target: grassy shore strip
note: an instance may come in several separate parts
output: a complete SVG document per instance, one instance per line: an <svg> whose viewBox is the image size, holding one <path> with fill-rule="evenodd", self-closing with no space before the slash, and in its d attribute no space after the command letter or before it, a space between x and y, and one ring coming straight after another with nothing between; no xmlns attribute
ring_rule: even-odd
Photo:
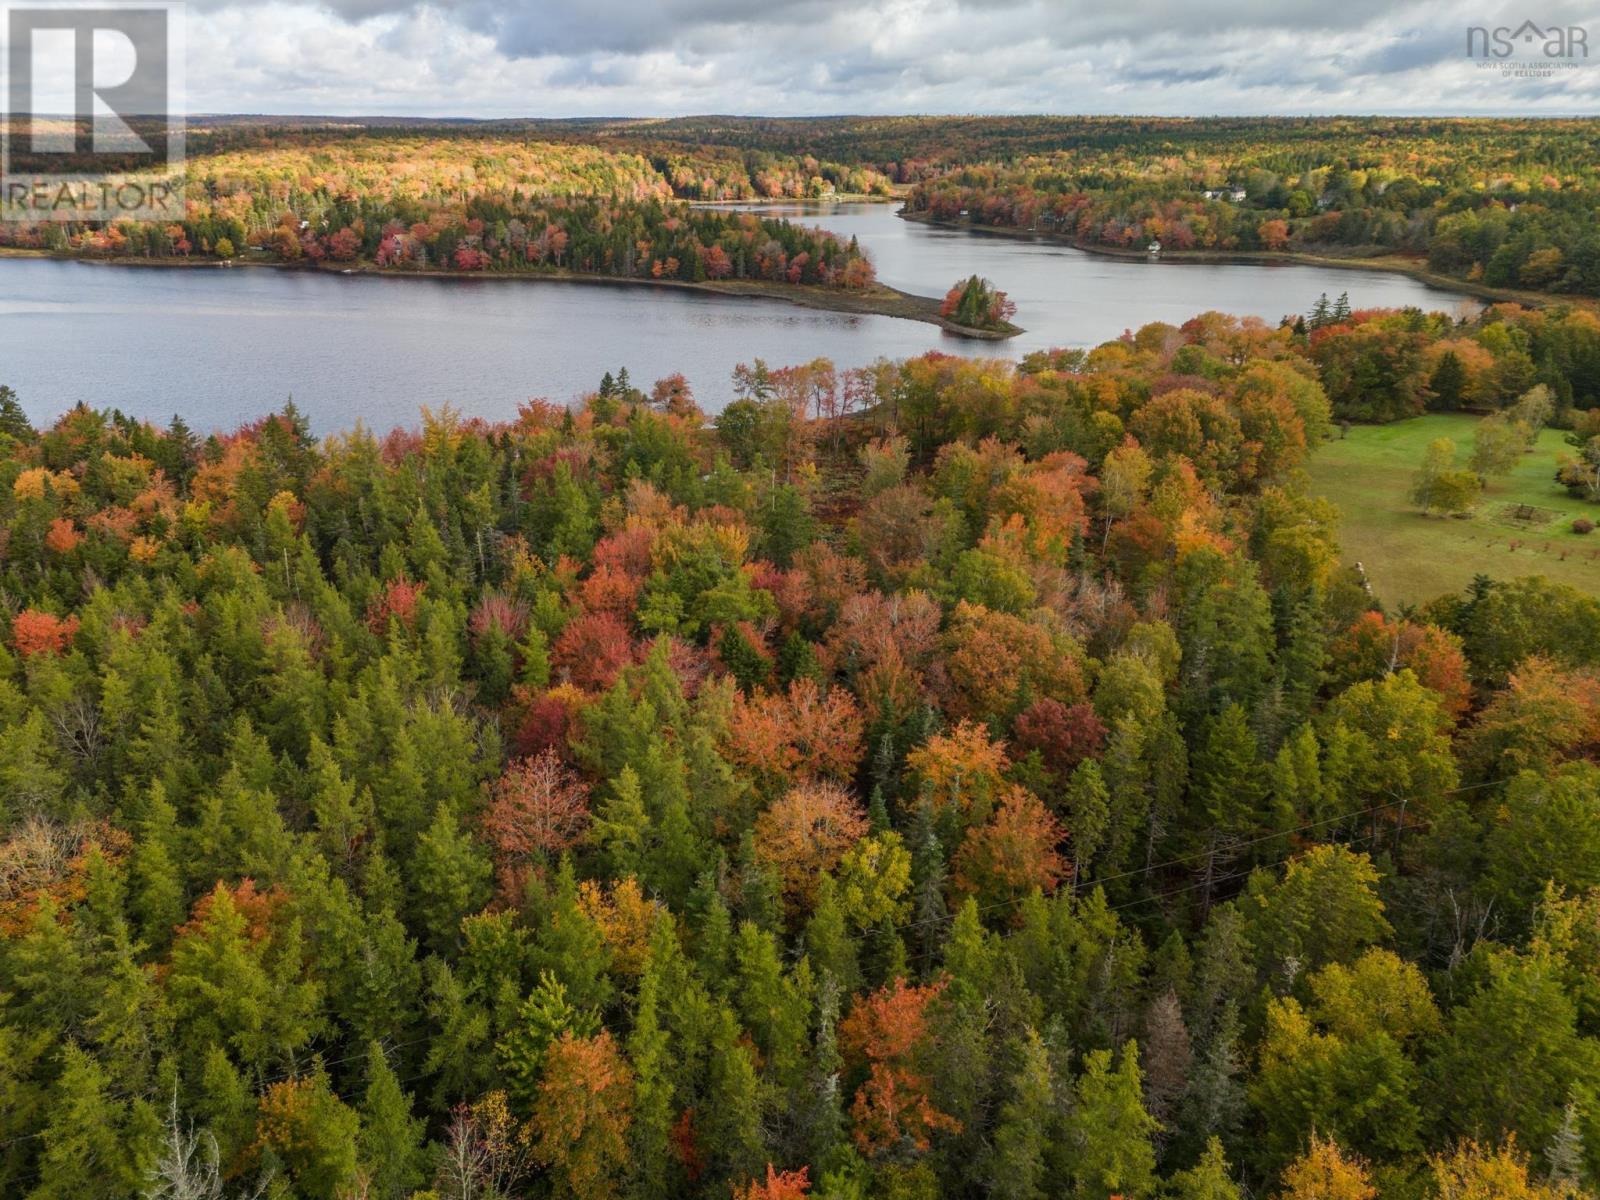
<svg viewBox="0 0 1600 1200"><path fill-rule="evenodd" d="M1490 302L1513 302L1530 308L1559 304L1596 309L1600 304L1588 297L1546 293L1522 289L1494 287L1432 271L1421 258L1392 253L1374 254L1352 249L1347 253L1325 252L1246 250L1161 250L1160 262L1228 264L1281 263L1404 274L1437 288L1459 292ZM1148 259L1146 250L1085 243L1066 235L960 221L944 221L902 210L896 214L906 220L949 229L960 229L1025 240L1036 240L1066 245L1089 254L1128 260Z"/></svg>
<svg viewBox="0 0 1600 1200"><path fill-rule="evenodd" d="M685 200L684 202L695 208L725 208L820 205L855 203L890 204L903 203L909 188L904 186L887 194L855 193L832 193L819 197L760 197L744 199L718 200Z"/></svg>
<svg viewBox="0 0 1600 1200"><path fill-rule="evenodd" d="M222 269L237 268L309 271L337 275L516 282L561 282L638 287L667 288L786 302L808 308L857 315L882 315L933 324L954 335L977 340L1003 341L1024 331L1011 323L998 330L978 329L957 324L940 315L941 300L919 296L879 283L860 291L757 280L708 280L703 282L611 276L563 270L471 273L437 270L378 268L369 263L333 264L290 263L242 257L233 260L115 257L67 255L32 249L0 248L0 257L50 258L106 266L123 266L162 269Z"/></svg>

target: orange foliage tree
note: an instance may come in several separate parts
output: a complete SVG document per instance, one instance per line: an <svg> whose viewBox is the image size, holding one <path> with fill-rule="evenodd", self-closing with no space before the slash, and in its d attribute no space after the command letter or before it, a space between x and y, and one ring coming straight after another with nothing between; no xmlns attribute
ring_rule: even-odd
<svg viewBox="0 0 1600 1200"><path fill-rule="evenodd" d="M79 902L87 895L89 872L96 858L115 867L124 859L133 839L107 822L69 826L35 815L15 823L0 842L0 937L18 934L27 927L36 912L47 904L58 910Z"/></svg>
<svg viewBox="0 0 1600 1200"><path fill-rule="evenodd" d="M1262 222L1258 230L1258 235L1265 249L1277 251L1283 249L1289 243L1289 229L1288 224L1284 219L1277 218Z"/></svg>
<svg viewBox="0 0 1600 1200"><path fill-rule="evenodd" d="M982 725L962 719L950 733L935 735L907 756L907 767L917 781L922 794L938 812L953 810L965 814L976 809L980 816L986 815L1004 783L1002 777L1009 764L1004 742L991 739Z"/></svg>
<svg viewBox="0 0 1600 1200"><path fill-rule="evenodd" d="M819 775L843 781L852 777L861 756L864 721L854 699L842 687L823 690L811 678L793 681L786 693L775 695L763 692L738 700L728 728L727 749L733 762L784 782Z"/></svg>
<svg viewBox="0 0 1600 1200"><path fill-rule="evenodd" d="M995 611L963 601L954 610L945 638L950 689L949 708L953 715L979 720L997 716L1008 717L1029 700L1047 696L1069 705L1083 701L1086 690L1081 670L1079 648L1067 637L1016 615Z"/></svg>
<svg viewBox="0 0 1600 1200"><path fill-rule="evenodd" d="M944 985L909 986L899 977L894 983L858 1001L839 1029L841 1047L847 1056L867 1066L867 1077L857 1090L851 1109L856 1143L865 1154L877 1154L907 1147L921 1152L928 1149L933 1132L960 1132L960 1122L935 1108L929 1096L929 1081L916 1061L928 1032L928 1008Z"/></svg>
<svg viewBox="0 0 1600 1200"><path fill-rule="evenodd" d="M45 538L46 545L52 552L62 555L70 554L82 541L82 534L78 531L70 518L63 517L52 520Z"/></svg>
<svg viewBox="0 0 1600 1200"><path fill-rule="evenodd" d="M1036 888L1047 894L1052 893L1069 871L1066 861L1057 849L1067 832L1038 798L1021 786L1008 789L990 822L971 828L956 856L954 882L957 890L975 896L983 907L1015 904Z"/></svg>
<svg viewBox="0 0 1600 1200"><path fill-rule="evenodd" d="M634 1075L607 1030L592 1038L578 1038L568 1031L548 1048L533 1121L538 1135L533 1147L537 1158L554 1172L564 1192L582 1200L593 1200L614 1194L616 1176L626 1168Z"/></svg>
<svg viewBox="0 0 1600 1200"><path fill-rule="evenodd" d="M1486 706L1467 735L1468 753L1495 774L1508 775L1518 770L1547 768L1572 754L1600 749L1600 674L1592 670L1567 670L1548 658L1536 656L1525 659L1509 677L1507 687Z"/></svg>
<svg viewBox="0 0 1600 1200"><path fill-rule="evenodd" d="M794 1171L777 1172L772 1164L768 1163L766 1169L766 1180L753 1179L742 1187L734 1187L734 1200L797 1200L808 1195L810 1186L807 1166Z"/></svg>
<svg viewBox="0 0 1600 1200"><path fill-rule="evenodd" d="M26 658L39 654L59 655L65 653L70 646L79 626L78 620L74 615L63 619L44 611L30 608L22 611L13 619L12 632L13 645L19 654Z"/></svg>
<svg viewBox="0 0 1600 1200"><path fill-rule="evenodd" d="M1453 718L1461 717L1470 705L1471 689L1465 652L1459 636L1429 624L1418 624L1404 619L1392 621L1379 612L1365 612L1330 648L1330 665L1336 676L1349 683L1378 677L1401 668L1410 668L1423 686L1439 695L1442 708Z"/></svg>
<svg viewBox="0 0 1600 1200"><path fill-rule="evenodd" d="M857 801L835 783L825 781L806 783L792 789L759 816L754 831L756 857L778 873L786 897L799 907L809 907L820 876L834 868L849 848L866 833L869 825Z"/></svg>
<svg viewBox="0 0 1600 1200"><path fill-rule="evenodd" d="M626 624L612 612L598 611L578 616L566 626L552 649L551 660L553 666L579 687L588 690L602 690L610 686L624 667L634 660L634 646Z"/></svg>
<svg viewBox="0 0 1600 1200"><path fill-rule="evenodd" d="M233 888L219 880L211 891L200 897L193 906L189 920L175 930L177 938L203 933L215 904L225 894L243 921L244 932L251 944L260 943L271 934L274 921L288 897L281 889L274 887L264 891L259 890L252 878L246 877Z"/></svg>

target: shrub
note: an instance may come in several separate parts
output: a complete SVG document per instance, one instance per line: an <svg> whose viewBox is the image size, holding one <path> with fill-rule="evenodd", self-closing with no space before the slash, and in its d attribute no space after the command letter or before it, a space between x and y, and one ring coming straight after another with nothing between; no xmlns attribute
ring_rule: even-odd
<svg viewBox="0 0 1600 1200"><path fill-rule="evenodd" d="M1595 528L1595 522L1585 517L1580 517L1573 520L1571 527L1574 533L1580 535L1586 535L1592 532Z"/></svg>

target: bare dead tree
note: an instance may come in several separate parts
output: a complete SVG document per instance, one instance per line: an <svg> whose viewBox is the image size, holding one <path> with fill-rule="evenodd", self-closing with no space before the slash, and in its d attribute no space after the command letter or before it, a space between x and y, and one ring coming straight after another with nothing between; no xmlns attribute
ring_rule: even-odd
<svg viewBox="0 0 1600 1200"><path fill-rule="evenodd" d="M164 1127L161 1150L151 1170L142 1193L144 1200L229 1200L221 1175L219 1148L213 1135L207 1129L196 1133L191 1122L181 1119L175 1091ZM261 1200L272 1181L272 1172L268 1170L262 1173L250 1190L236 1193L236 1200Z"/></svg>
<svg viewBox="0 0 1600 1200"><path fill-rule="evenodd" d="M75 694L71 699L56 707L50 714L59 742L65 750L80 762L92 764L98 756L103 743L100 714L97 706L87 695Z"/></svg>

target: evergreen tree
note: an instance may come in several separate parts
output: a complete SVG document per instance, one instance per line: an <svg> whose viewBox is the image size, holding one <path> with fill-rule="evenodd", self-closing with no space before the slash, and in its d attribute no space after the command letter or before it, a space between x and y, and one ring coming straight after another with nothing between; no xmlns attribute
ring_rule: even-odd
<svg viewBox="0 0 1600 1200"><path fill-rule="evenodd" d="M130 910L136 921L140 937L148 946L160 950L169 944L173 929L182 922L185 909L183 880L177 864L182 855L175 808L167 801L164 789L158 784L151 789L130 858Z"/></svg>
<svg viewBox="0 0 1600 1200"><path fill-rule="evenodd" d="M582 903L572 858L564 856L552 882L531 881L528 900L532 925L536 932L528 963L541 977L534 1003L538 1012L566 1014L569 1006L579 1014L579 1028L591 1025L612 999L614 988L607 973L613 959L603 931ZM548 986L542 978L546 971L552 977Z"/></svg>
<svg viewBox="0 0 1600 1200"><path fill-rule="evenodd" d="M1068 783L1064 804L1065 817L1072 847L1074 887L1081 886L1088 879L1094 855L1103 843L1110 823L1111 799L1098 763L1091 759L1086 759L1075 767Z"/></svg>
<svg viewBox="0 0 1600 1200"><path fill-rule="evenodd" d="M1037 1033L1030 1028L1012 1049L1018 1064L1009 1082L1010 1095L999 1111L994 1137L991 1194L1004 1200L1039 1200L1046 1195L1045 1145L1051 1135L1054 1110L1054 1090L1048 1053Z"/></svg>
<svg viewBox="0 0 1600 1200"><path fill-rule="evenodd" d="M1575 1102L1569 1101L1563 1113L1562 1123L1545 1148L1545 1160L1548 1165L1548 1177L1551 1183L1560 1187L1581 1188L1586 1173L1583 1137L1578 1121L1578 1109Z"/></svg>
<svg viewBox="0 0 1600 1200"><path fill-rule="evenodd" d="M835 1166L849 1152L845 1139L846 1117L844 1112L842 1078L843 1064L836 1039L842 989L831 975L823 974L818 981L816 1010L817 1028L801 1124L801 1133L808 1160L818 1164L821 1171Z"/></svg>
<svg viewBox="0 0 1600 1200"><path fill-rule="evenodd" d="M1248 839L1258 828L1264 783L1258 760L1258 747L1244 707L1236 702L1227 706L1209 725L1204 742L1194 757L1193 790L1210 827L1202 835L1205 868L1202 904L1209 906L1211 885L1215 875L1239 852L1235 844Z"/></svg>
<svg viewBox="0 0 1600 1200"><path fill-rule="evenodd" d="M673 1091L669 1059L670 1041L659 1014L662 964L653 953L640 980L632 1030L627 1047L635 1078L634 1117L630 1138L634 1170L631 1192L642 1200L658 1200L674 1193L676 1165L672 1155ZM668 929L667 936L677 936Z"/></svg>
<svg viewBox="0 0 1600 1200"><path fill-rule="evenodd" d="M733 1010L723 1005L715 1015L710 1052L710 1066L703 1123L706 1152L714 1165L717 1178L744 1179L755 1177L769 1157L762 1133L761 1091L752 1052L740 1039L739 1025Z"/></svg>
<svg viewBox="0 0 1600 1200"><path fill-rule="evenodd" d="M1203 1155L1197 1165L1174 1175L1168 1186L1173 1200L1241 1200L1241 1192L1238 1185L1231 1177L1221 1141L1214 1136L1208 1141Z"/></svg>
<svg viewBox="0 0 1600 1200"><path fill-rule="evenodd" d="M1080 1200L1109 1200L1114 1194L1138 1200L1155 1194L1155 1153L1150 1139L1158 1125L1143 1108L1137 1043L1126 1043L1114 1067L1110 1050L1094 1050L1085 1059L1084 1070L1076 1085L1076 1104L1069 1120L1069 1134L1080 1151L1071 1172L1072 1194Z"/></svg>
<svg viewBox="0 0 1600 1200"><path fill-rule="evenodd" d="M819 977L830 977L848 994L854 994L861 986L863 979L855 940L851 935L837 896L837 888L833 877L825 875L819 882L815 907L805 930L806 951Z"/></svg>
<svg viewBox="0 0 1600 1200"><path fill-rule="evenodd" d="M1198 1143L1217 1138L1228 1139L1240 1127L1246 1106L1244 1088L1238 1077L1242 1068L1238 1052L1238 1016L1231 1000L1222 1008L1207 1043L1195 1062L1180 1108L1180 1124L1189 1140Z"/></svg>
<svg viewBox="0 0 1600 1200"><path fill-rule="evenodd" d="M537 1098L545 1050L565 1032L587 1039L600 1031L598 1014L578 1010L569 1002L566 988L549 970L540 972L536 986L519 1008L517 1022L496 1045L497 1058L508 1085L507 1090L514 1104L523 1112L531 1110Z"/></svg>
<svg viewBox="0 0 1600 1200"><path fill-rule="evenodd" d="M936 828L931 804L924 802L917 807L912 837L914 886L913 901L913 934L928 953L935 950L941 942L948 915L945 899L945 884L947 875L943 850Z"/></svg>
<svg viewBox="0 0 1600 1200"><path fill-rule="evenodd" d="M367 1051L368 1082L361 1111L360 1154L362 1164L370 1179L371 1195L381 1200L401 1200L419 1186L423 1178L425 1159L423 1148L425 1120L413 1116L411 1098L404 1092L380 1044L372 1042Z"/></svg>
<svg viewBox="0 0 1600 1200"><path fill-rule="evenodd" d="M428 830L419 838L412 866L415 894L415 917L427 945L437 952L446 952L459 944L461 918L480 909L489 899L491 866L481 847L459 826L452 808L442 804Z"/></svg>
<svg viewBox="0 0 1600 1200"><path fill-rule="evenodd" d="M22 444L29 444L37 440L38 435L28 420L15 391L9 386L0 385L0 434L11 438Z"/></svg>
<svg viewBox="0 0 1600 1200"><path fill-rule="evenodd" d="M1447 411L1453 411L1460 408L1467 379L1464 366L1459 356L1453 351L1447 351L1440 356L1429 381L1429 390L1433 393L1434 407Z"/></svg>
<svg viewBox="0 0 1600 1200"><path fill-rule="evenodd" d="M738 930L734 952L734 994L745 1028L750 1031L771 1075L781 1081L790 1082L802 1066L810 1015L808 988L784 973L775 937L747 921ZM801 965L809 977L809 968L803 959Z"/></svg>
<svg viewBox="0 0 1600 1200"><path fill-rule="evenodd" d="M42 1147L39 1159L39 1183L27 1196L31 1200L120 1200L136 1187L134 1162L120 1137L124 1118L124 1106L110 1097L107 1076L91 1056L74 1044L68 1043L61 1050L62 1069L49 1105L49 1116L41 1134Z"/></svg>

